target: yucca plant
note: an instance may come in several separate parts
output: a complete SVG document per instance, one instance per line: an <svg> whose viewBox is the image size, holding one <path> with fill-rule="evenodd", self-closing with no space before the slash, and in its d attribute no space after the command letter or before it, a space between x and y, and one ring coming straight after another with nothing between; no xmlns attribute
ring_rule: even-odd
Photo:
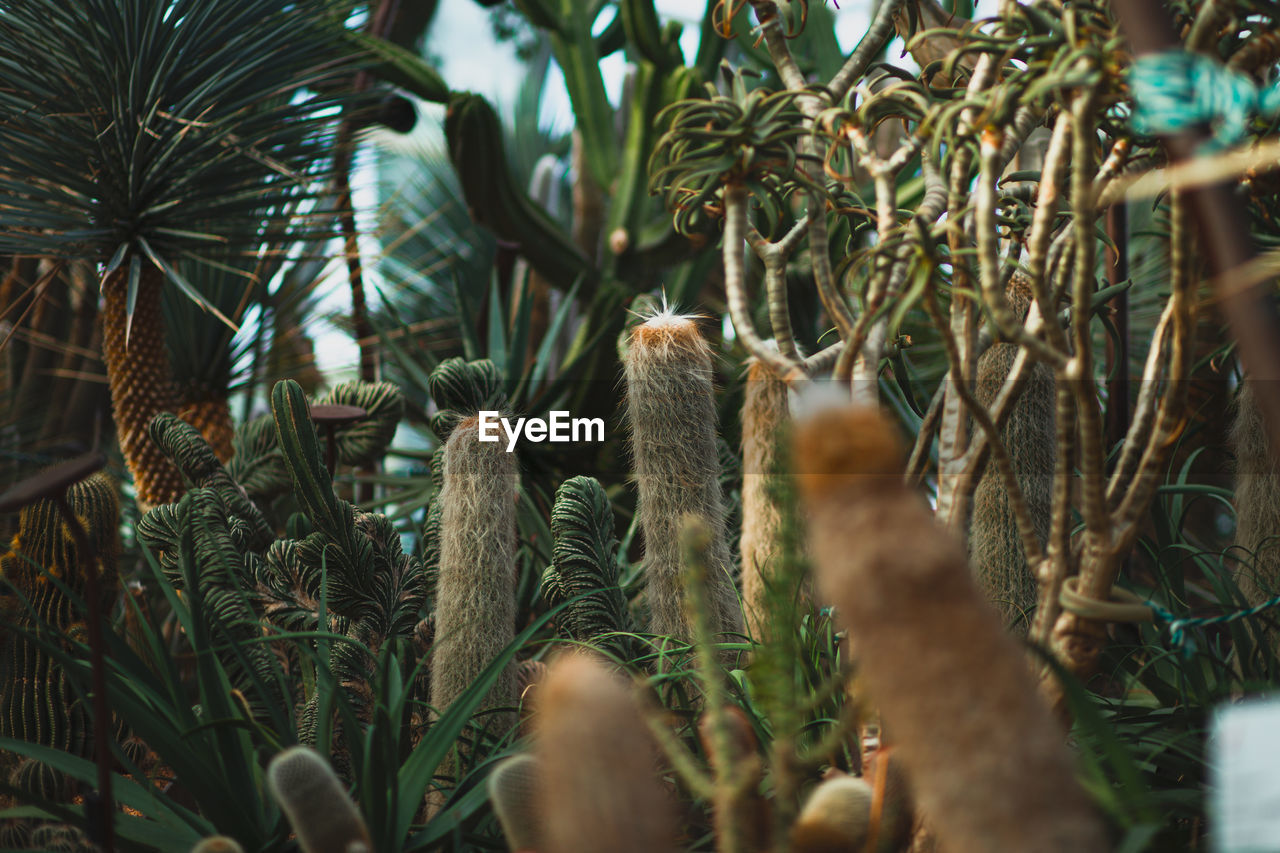
<svg viewBox="0 0 1280 853"><path fill-rule="evenodd" d="M0 190L11 200L0 213L0 251L88 260L101 269L105 357L119 439L141 503L152 505L175 499L182 487L176 473L145 435L151 416L175 408L160 299L164 287L175 287L207 310L220 313L180 271L182 259L207 259L210 252L248 252L266 240L327 234L325 220L297 221L297 202L317 193L315 181L327 161L338 95L314 95L321 84L352 73L355 63L340 38L348 3L326 0L305 4L243 0L95 0L70 6L38 0L6 0L0 28L0 110L4 117L6 144L0 158Z"/></svg>

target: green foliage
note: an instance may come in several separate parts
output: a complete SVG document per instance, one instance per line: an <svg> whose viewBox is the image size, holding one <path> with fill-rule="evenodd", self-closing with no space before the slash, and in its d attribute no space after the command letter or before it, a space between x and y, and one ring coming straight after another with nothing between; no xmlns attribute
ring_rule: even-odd
<svg viewBox="0 0 1280 853"><path fill-rule="evenodd" d="M178 272L178 259L219 248L248 251L280 237L321 236L329 226L322 221L300 228L290 215L293 204L316 193L309 183L331 159L333 116L343 99L307 91L354 72L354 55L342 52L339 40L345 3L322 0L307 5L249 0L177 0L94 0L69 6L26 0L7 3L0 33L0 53L28 60L6 64L0 104L9 119L0 168L0 189L15 202L5 207L0 250L106 261L114 268L127 256L151 259L186 295L205 306L210 303Z"/></svg>
<svg viewBox="0 0 1280 853"><path fill-rule="evenodd" d="M602 486L595 478L580 476L564 482L557 491L550 522L553 539L553 562L544 573L541 581L542 595L550 605L567 604L561 622L563 628L572 639L600 646L625 659L629 645L622 633L632 629L622 589L617 540L614 534L613 508Z"/></svg>

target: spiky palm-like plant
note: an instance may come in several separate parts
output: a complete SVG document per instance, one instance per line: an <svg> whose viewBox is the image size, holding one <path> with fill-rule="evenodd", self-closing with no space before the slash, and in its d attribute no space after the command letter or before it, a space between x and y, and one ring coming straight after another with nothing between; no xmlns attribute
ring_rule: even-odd
<svg viewBox="0 0 1280 853"><path fill-rule="evenodd" d="M309 95L328 78L351 74L338 41L347 0L311 0L302 4L271 0L89 0L72 5L36 0L0 1L0 103L5 142L0 151L0 251L86 259L101 263L105 357L119 439L143 504L172 501L182 489L179 475L147 437L146 425L156 413L175 408L161 312L162 288L174 285L198 303L209 304L178 269L178 259L249 250L268 240L317 234L328 225L299 226L291 213L300 198L314 192L316 171L329 152L338 95Z"/></svg>

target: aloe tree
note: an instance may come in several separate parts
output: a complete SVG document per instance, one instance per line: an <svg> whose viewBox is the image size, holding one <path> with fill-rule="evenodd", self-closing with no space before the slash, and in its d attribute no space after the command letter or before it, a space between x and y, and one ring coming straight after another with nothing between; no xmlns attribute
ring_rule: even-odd
<svg viewBox="0 0 1280 853"><path fill-rule="evenodd" d="M208 311L219 313L180 272L179 260L202 260L215 248L220 254L251 251L265 241L321 235L329 227L324 219L299 225L297 204L318 192L317 174L327 161L341 89L327 84L351 76L350 52L342 49L342 24L351 4L342 0L311 0L302 4L270 0L90 0L72 5L40 0L0 1L0 112L6 132L0 156L0 252L89 260L99 264L103 300L104 352L118 436L141 502L151 505L175 499L181 488L179 475L147 437L146 425L156 413L177 408L164 337L161 293L174 286Z"/></svg>

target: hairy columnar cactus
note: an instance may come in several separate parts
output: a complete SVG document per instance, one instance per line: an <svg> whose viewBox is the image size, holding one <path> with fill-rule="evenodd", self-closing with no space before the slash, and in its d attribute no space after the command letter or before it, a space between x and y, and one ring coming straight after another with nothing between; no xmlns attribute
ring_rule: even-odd
<svg viewBox="0 0 1280 853"><path fill-rule="evenodd" d="M440 552L435 604L435 638L431 666L431 705L443 712L515 638L516 455L507 453L500 442L480 443L477 417L457 423L445 446L443 484L436 498L442 505L439 532ZM514 667L509 667L481 705L490 708L515 705ZM505 713L497 722L500 727L515 720Z"/></svg>
<svg viewBox="0 0 1280 853"><path fill-rule="evenodd" d="M690 639L693 633L685 610L679 533L684 515L699 516L711 534L707 555L707 596L712 628L717 633L742 632L742 616L734 581L720 484L712 380L712 354L692 318L663 310L632 329L624 362L633 464L638 487L640 520L644 535L644 570L652 633Z"/></svg>
<svg viewBox="0 0 1280 853"><path fill-rule="evenodd" d="M71 599L53 579L62 583L74 594L83 597L87 587L75 540L63 521L55 501L43 498L22 509L18 530L7 553L0 555L0 576L3 580L4 622L30 632L40 632L54 642L61 636L86 641L85 625ZM0 735L54 748L85 758L92 756L92 729L88 716L58 663L36 641L16 631L5 631L0 640ZM113 480L99 472L67 488L66 500L84 528L95 552L99 588L105 605L114 598L118 587L116 563L119 551L119 505ZM24 760L13 775L16 786L39 796L54 799L69 797L60 774L35 760Z"/></svg>
<svg viewBox="0 0 1280 853"><path fill-rule="evenodd" d="M787 385L764 363L753 360L748 370L742 414L742 518L740 548L741 554L743 605L748 629L757 640L767 632L764 620L772 570L779 555L779 533L785 508L778 503L772 481L777 475L777 453L780 430L790 421Z"/></svg>
<svg viewBox="0 0 1280 853"><path fill-rule="evenodd" d="M1022 636L1029 628L1030 614L1036 603L1038 586L1032 567L1027 565L1013 512L1008 501L1008 494L994 463L989 462L974 494L972 520L969 544L971 560L980 588L1001 613L1005 626ZM1054 405L1055 401L1052 373L1048 365L1035 364L1001 434L1041 542L1048 538L1055 457ZM1014 343L995 343L978 359L976 393L982 405L991 405L1007 378L1020 348ZM1009 287L1009 303L1018 314L1024 316L1032 301L1024 278L1014 275Z"/></svg>
<svg viewBox="0 0 1280 853"><path fill-rule="evenodd" d="M499 763L488 777L486 785L489 797L510 849L514 851L543 851L543 817L538 810L536 801L539 782L538 761L530 754L520 754L508 758Z"/></svg>
<svg viewBox="0 0 1280 853"><path fill-rule="evenodd" d="M559 853L662 853L676 850L674 805L657 773L657 751L628 683L596 660L582 654L570 654L554 662L539 692L534 744L541 784L536 787L537 811L544 822L545 849Z"/></svg>
<svg viewBox="0 0 1280 853"><path fill-rule="evenodd" d="M268 768L267 780L270 792L286 813L303 853L372 853L372 842L363 819L336 774L324 758L307 747L292 747L274 756Z"/></svg>
<svg viewBox="0 0 1280 853"><path fill-rule="evenodd" d="M1237 562L1234 572L1235 582L1251 605L1256 605L1280 592L1280 464L1269 445L1259 409L1255 400L1251 380L1245 379L1238 392L1236 417L1231 430L1231 442L1235 457L1235 501L1237 517L1235 544L1248 555L1243 562Z"/></svg>
<svg viewBox="0 0 1280 853"><path fill-rule="evenodd" d="M836 605L837 621L847 630L861 680L881 713L920 805L945 849L954 853L1102 850L1108 848L1105 832L1076 781L1062 730L1043 702L1023 652L1002 627L972 581L962 545L937 524L921 497L902 485L902 449L894 426L873 409L826 410L798 425L795 446L798 481L809 519L809 542L823 599Z"/></svg>

